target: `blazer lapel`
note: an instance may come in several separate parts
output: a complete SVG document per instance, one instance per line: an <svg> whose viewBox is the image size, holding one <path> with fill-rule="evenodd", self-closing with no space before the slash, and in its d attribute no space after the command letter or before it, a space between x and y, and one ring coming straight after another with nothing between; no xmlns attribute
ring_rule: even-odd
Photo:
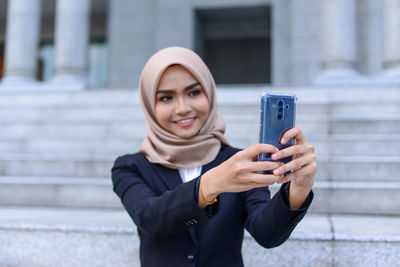
<svg viewBox="0 0 400 267"><path fill-rule="evenodd" d="M182 184L182 180L179 174L178 170L168 168L161 165L155 164L154 163L154 168L161 179L166 185L168 189L172 190L176 188L178 185ZM197 240L197 239L194 227L191 227L187 229L188 233L193 242L196 246L198 245Z"/></svg>
<svg viewBox="0 0 400 267"><path fill-rule="evenodd" d="M182 180L179 174L178 170L168 168L158 164L153 164L155 170L167 187L167 188L171 190L176 188L179 184L182 184Z"/></svg>
<svg viewBox="0 0 400 267"><path fill-rule="evenodd" d="M168 168L158 164L152 164L155 170L167 187L167 188L171 190L175 189L178 185L182 184L182 180L179 174L178 170ZM227 159L231 155L227 155L226 151L222 150L217 156L216 159L202 167L202 174L215 167ZM198 243L195 228L190 226L187 231L193 242L197 247Z"/></svg>

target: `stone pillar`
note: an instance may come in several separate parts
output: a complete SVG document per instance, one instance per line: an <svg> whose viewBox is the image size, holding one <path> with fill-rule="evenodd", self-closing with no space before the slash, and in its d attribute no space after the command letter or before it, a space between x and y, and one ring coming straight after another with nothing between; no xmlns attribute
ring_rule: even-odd
<svg viewBox="0 0 400 267"><path fill-rule="evenodd" d="M379 74L382 70L382 41L383 33L382 31L383 27L382 23L383 19L382 15L382 2L374 0L363 0L358 2L358 12L357 16L358 22L358 34L359 41L358 50L358 61L359 71L366 75L369 75L370 79L374 75Z"/></svg>
<svg viewBox="0 0 400 267"><path fill-rule="evenodd" d="M5 47L5 63L3 85L17 85L23 83L30 83L35 82L37 70L38 47L40 32L40 24L41 0L13 0L8 2Z"/></svg>
<svg viewBox="0 0 400 267"><path fill-rule="evenodd" d="M86 87L87 73L87 62L89 34L90 12L90 0L57 0L56 7L55 47L55 76L53 82L59 85L74 86L81 88Z"/></svg>
<svg viewBox="0 0 400 267"><path fill-rule="evenodd" d="M400 81L400 14L400 0L384 0L383 3L383 60L384 78L394 79Z"/></svg>
<svg viewBox="0 0 400 267"><path fill-rule="evenodd" d="M320 34L321 40L321 45L320 49L321 53L321 72L315 83L331 84L332 83L351 83L358 79L358 73L356 70L357 57L356 26L356 0L321 0L321 30Z"/></svg>

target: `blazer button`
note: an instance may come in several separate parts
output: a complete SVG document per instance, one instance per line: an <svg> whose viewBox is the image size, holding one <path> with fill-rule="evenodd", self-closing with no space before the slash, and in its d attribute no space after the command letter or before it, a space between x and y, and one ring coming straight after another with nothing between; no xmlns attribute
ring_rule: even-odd
<svg viewBox="0 0 400 267"><path fill-rule="evenodd" d="M190 262L194 261L194 257L195 258L193 254L188 254L187 257L188 261Z"/></svg>
<svg viewBox="0 0 400 267"><path fill-rule="evenodd" d="M189 219L183 222L186 226L191 226L198 223L198 220L195 218L191 218L193 219Z"/></svg>

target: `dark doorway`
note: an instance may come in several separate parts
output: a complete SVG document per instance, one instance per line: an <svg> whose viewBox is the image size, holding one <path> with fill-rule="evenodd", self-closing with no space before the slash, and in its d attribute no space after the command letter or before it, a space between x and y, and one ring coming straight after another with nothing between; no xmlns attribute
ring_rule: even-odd
<svg viewBox="0 0 400 267"><path fill-rule="evenodd" d="M0 80L2 79L4 71L4 46L1 42L0 44Z"/></svg>
<svg viewBox="0 0 400 267"><path fill-rule="evenodd" d="M4 56L5 52L4 49L5 37L6 21L7 1L5 0L0 0L0 80L1 80L4 74Z"/></svg>
<svg viewBox="0 0 400 267"><path fill-rule="evenodd" d="M271 29L271 8L268 6L257 7L235 8L213 9L202 9L196 11L196 50L202 57L212 72L217 83L232 84L271 83L271 39L270 35Z"/></svg>

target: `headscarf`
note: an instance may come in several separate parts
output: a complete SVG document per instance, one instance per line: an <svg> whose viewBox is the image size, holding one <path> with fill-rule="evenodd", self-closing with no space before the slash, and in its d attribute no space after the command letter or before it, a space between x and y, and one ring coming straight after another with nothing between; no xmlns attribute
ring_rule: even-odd
<svg viewBox="0 0 400 267"><path fill-rule="evenodd" d="M139 92L141 103L145 116L147 135L139 148L139 152L143 152L148 160L153 163L157 163L170 168L176 169L197 167L202 166L214 160L219 152L221 144L229 144L224 136L225 128L225 123L217 107L215 82L208 68L199 56L191 50L180 47L168 47L157 52L146 63L140 77L139 88ZM160 126L156 119L155 114L156 92L160 78L166 69L170 66L176 64L180 65L190 72L200 83L208 98L210 105L210 109L208 117L198 133L198 134L188 139L181 138L169 132Z"/></svg>

